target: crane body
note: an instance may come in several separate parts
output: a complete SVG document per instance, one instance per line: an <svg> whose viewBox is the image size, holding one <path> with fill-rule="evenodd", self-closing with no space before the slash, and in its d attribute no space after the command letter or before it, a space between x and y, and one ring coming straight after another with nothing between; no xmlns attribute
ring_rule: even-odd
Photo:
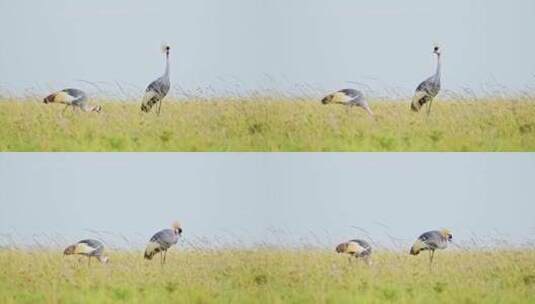
<svg viewBox="0 0 535 304"><path fill-rule="evenodd" d="M411 111L418 112L421 108L421 107L427 104L427 114L429 115L431 110L432 100L437 96L440 91L441 87L441 53L439 47L435 47L433 52L437 57L437 65L436 70L434 75L428 78L419 84L415 91L411 104Z"/></svg>
<svg viewBox="0 0 535 304"><path fill-rule="evenodd" d="M101 263L108 263L108 257L104 255L104 244L98 240L90 239L86 239L80 241L75 244L68 246L64 251L64 255L82 255L88 257L88 265L90 265L91 259L93 257L97 258Z"/></svg>
<svg viewBox="0 0 535 304"><path fill-rule="evenodd" d="M370 108L362 92L358 90L352 89L344 89L328 95L321 100L322 104L340 104L350 106L355 106L363 108L370 116L373 116L373 113Z"/></svg>
<svg viewBox="0 0 535 304"><path fill-rule="evenodd" d="M339 244L336 248L336 253L343 253L347 254L356 258L360 258L364 259L366 263L370 264L370 259L372 252L372 248L370 244L366 241L359 239L355 239Z"/></svg>
<svg viewBox="0 0 535 304"><path fill-rule="evenodd" d="M435 250L445 250L448 246L448 242L452 242L452 235L449 230L445 229L440 230L435 230L426 232L419 236L417 240L414 243L410 250L410 255L418 255L422 251L426 250L430 251L430 265L432 264Z"/></svg>
<svg viewBox="0 0 535 304"><path fill-rule="evenodd" d="M79 109L85 112L101 112L102 108L103 107L99 105L95 106L89 105L87 95L84 91L77 89L73 88L69 88L56 92L52 93L43 99L43 103L48 104L57 103L66 105L64 112L70 105L73 109Z"/></svg>
<svg viewBox="0 0 535 304"><path fill-rule="evenodd" d="M146 259L151 260L156 254L160 253L161 257L161 264L165 264L166 254L167 250L176 244L182 232L182 229L178 223L173 224L173 229L165 229L158 232L152 236L147 245L145 250L144 257Z"/></svg>
<svg viewBox="0 0 535 304"><path fill-rule="evenodd" d="M150 83L146 89L142 102L141 111L149 113L155 104L159 103L157 113L160 114L161 106L162 101L168 93L170 89L170 65L169 58L170 46L164 46L163 50L166 56L166 65L164 74L160 77L154 81Z"/></svg>

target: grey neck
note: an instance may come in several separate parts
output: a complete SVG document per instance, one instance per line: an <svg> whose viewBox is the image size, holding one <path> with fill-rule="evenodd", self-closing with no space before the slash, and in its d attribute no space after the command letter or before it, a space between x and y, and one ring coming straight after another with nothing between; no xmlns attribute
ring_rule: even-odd
<svg viewBox="0 0 535 304"><path fill-rule="evenodd" d="M441 76L441 55L439 54L437 54L437 66L436 71L434 77L436 80L440 80Z"/></svg>
<svg viewBox="0 0 535 304"><path fill-rule="evenodd" d="M169 54L167 51L166 56L166 66L165 70L164 77L168 78L169 77L170 69Z"/></svg>

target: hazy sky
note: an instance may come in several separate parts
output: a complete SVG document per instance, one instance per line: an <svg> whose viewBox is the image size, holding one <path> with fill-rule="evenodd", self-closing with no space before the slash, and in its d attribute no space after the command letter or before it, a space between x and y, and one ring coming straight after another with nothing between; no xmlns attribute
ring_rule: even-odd
<svg viewBox="0 0 535 304"><path fill-rule="evenodd" d="M77 80L101 81L109 83L121 82L127 90L139 91L163 72L164 64L159 48L162 40L172 44L172 83L188 89L213 87L218 92L273 88L298 91L298 85L309 84L314 88L307 90L318 94L348 86L377 89L388 87L400 88L403 93L409 93L434 70L434 59L431 53L433 42L443 45L444 73L444 89L458 90L467 86L479 92L484 84L496 89L498 83L514 90L535 88L535 43L532 35L535 24L535 1L453 0L449 1L337 0L224 0L166 1L104 0L82 1L58 0L36 1L32 0L0 1L0 91L20 92L28 88L39 91L70 86L93 89ZM118 91L114 86L107 87L101 83L107 89Z"/></svg>
<svg viewBox="0 0 535 304"><path fill-rule="evenodd" d="M0 245L8 243L10 236L17 243L33 243L32 236L60 236L70 241L87 237L111 239L114 244L123 245L117 236L97 234L91 231L108 232L124 235L136 245L142 244L157 230L168 227L173 220L178 219L183 223L185 245L205 237L209 245L247 245L258 243L293 245L311 244L330 247L337 242L354 237L371 238L386 246L410 244L421 232L446 226L452 230L456 241L464 243L475 235L482 238L497 237L520 243L534 242L535 224L535 187L535 154L365 154L278 154L274 153L216 154L205 153L185 154L80 154L72 153L42 154L2 153L0 157ZM392 242L389 236L399 239L400 243Z"/></svg>

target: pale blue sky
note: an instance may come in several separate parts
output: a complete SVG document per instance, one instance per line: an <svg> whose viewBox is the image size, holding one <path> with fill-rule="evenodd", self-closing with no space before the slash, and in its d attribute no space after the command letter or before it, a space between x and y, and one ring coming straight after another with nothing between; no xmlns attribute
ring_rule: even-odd
<svg viewBox="0 0 535 304"><path fill-rule="evenodd" d="M136 246L141 245L157 230L168 227L173 220L178 219L183 223L185 245L198 242L201 237L210 245L248 245L260 243L291 245L316 245L328 247L348 238L369 237L385 246L408 246L421 232L446 226L451 229L457 242L464 245L475 236L488 240L495 237L519 244L534 243L535 223L535 187L535 154L372 154L312 154L240 153L150 154L89 154L63 153L51 154L1 153L0 158L0 245L5 245L11 236L17 244L32 244L36 240L48 240L43 235L49 236L61 245L85 237L102 237L117 246L126 246L117 235L95 234L92 230L123 235Z"/></svg>
<svg viewBox="0 0 535 304"><path fill-rule="evenodd" d="M94 89L76 80L112 83L119 81L127 89L140 94L144 87L163 72L164 63L159 51L160 42L167 41L172 45L172 83L188 90L211 87L217 92L275 89L299 92L299 85L308 84L307 93L315 94L350 86L362 89L380 90L386 87L398 88L402 94L410 94L418 83L434 71L434 59L431 53L432 44L437 41L443 46L444 74L444 88L457 91L466 86L481 93L483 86L491 90L499 84L513 91L535 87L535 44L532 38L535 25L535 0L502 1L484 0L462 0L440 1L408 0L404 1L382 0L351 1L347 0L224 0L168 1L105 0L81 1L59 0L38 1L30 0L0 1L0 91L21 92L28 88L38 92L70 86L77 86L95 93ZM107 89L118 92L116 87L103 86Z"/></svg>

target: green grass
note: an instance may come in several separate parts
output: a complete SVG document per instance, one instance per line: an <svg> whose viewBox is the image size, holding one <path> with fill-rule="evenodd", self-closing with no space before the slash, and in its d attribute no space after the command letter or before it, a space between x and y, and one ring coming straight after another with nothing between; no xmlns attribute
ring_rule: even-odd
<svg viewBox="0 0 535 304"><path fill-rule="evenodd" d="M321 250L279 250L271 249L259 250L179 251L173 248L168 255L168 263L162 268L157 260L150 262L143 260L141 252L113 252L107 265L95 263L88 267L85 258L71 257L62 258L61 252L0 251L0 303L244 303L498 303L535 303L535 251L471 251L449 250L437 253L433 270L429 271L427 253L413 258L406 253L384 252L377 253L370 267L361 262L349 262L348 257Z"/></svg>
<svg viewBox="0 0 535 304"><path fill-rule="evenodd" d="M69 111L61 116L62 106L20 101L0 101L0 151L535 151L535 101L525 98L521 101L493 100L467 101L435 101L431 116L427 117L425 113L411 113L407 102L371 102L378 119L370 119L363 110L336 105L325 106L313 101L265 100L258 98L252 101L203 101L177 102L165 100L161 116L140 113L138 103L103 102L104 113L73 113Z"/></svg>

